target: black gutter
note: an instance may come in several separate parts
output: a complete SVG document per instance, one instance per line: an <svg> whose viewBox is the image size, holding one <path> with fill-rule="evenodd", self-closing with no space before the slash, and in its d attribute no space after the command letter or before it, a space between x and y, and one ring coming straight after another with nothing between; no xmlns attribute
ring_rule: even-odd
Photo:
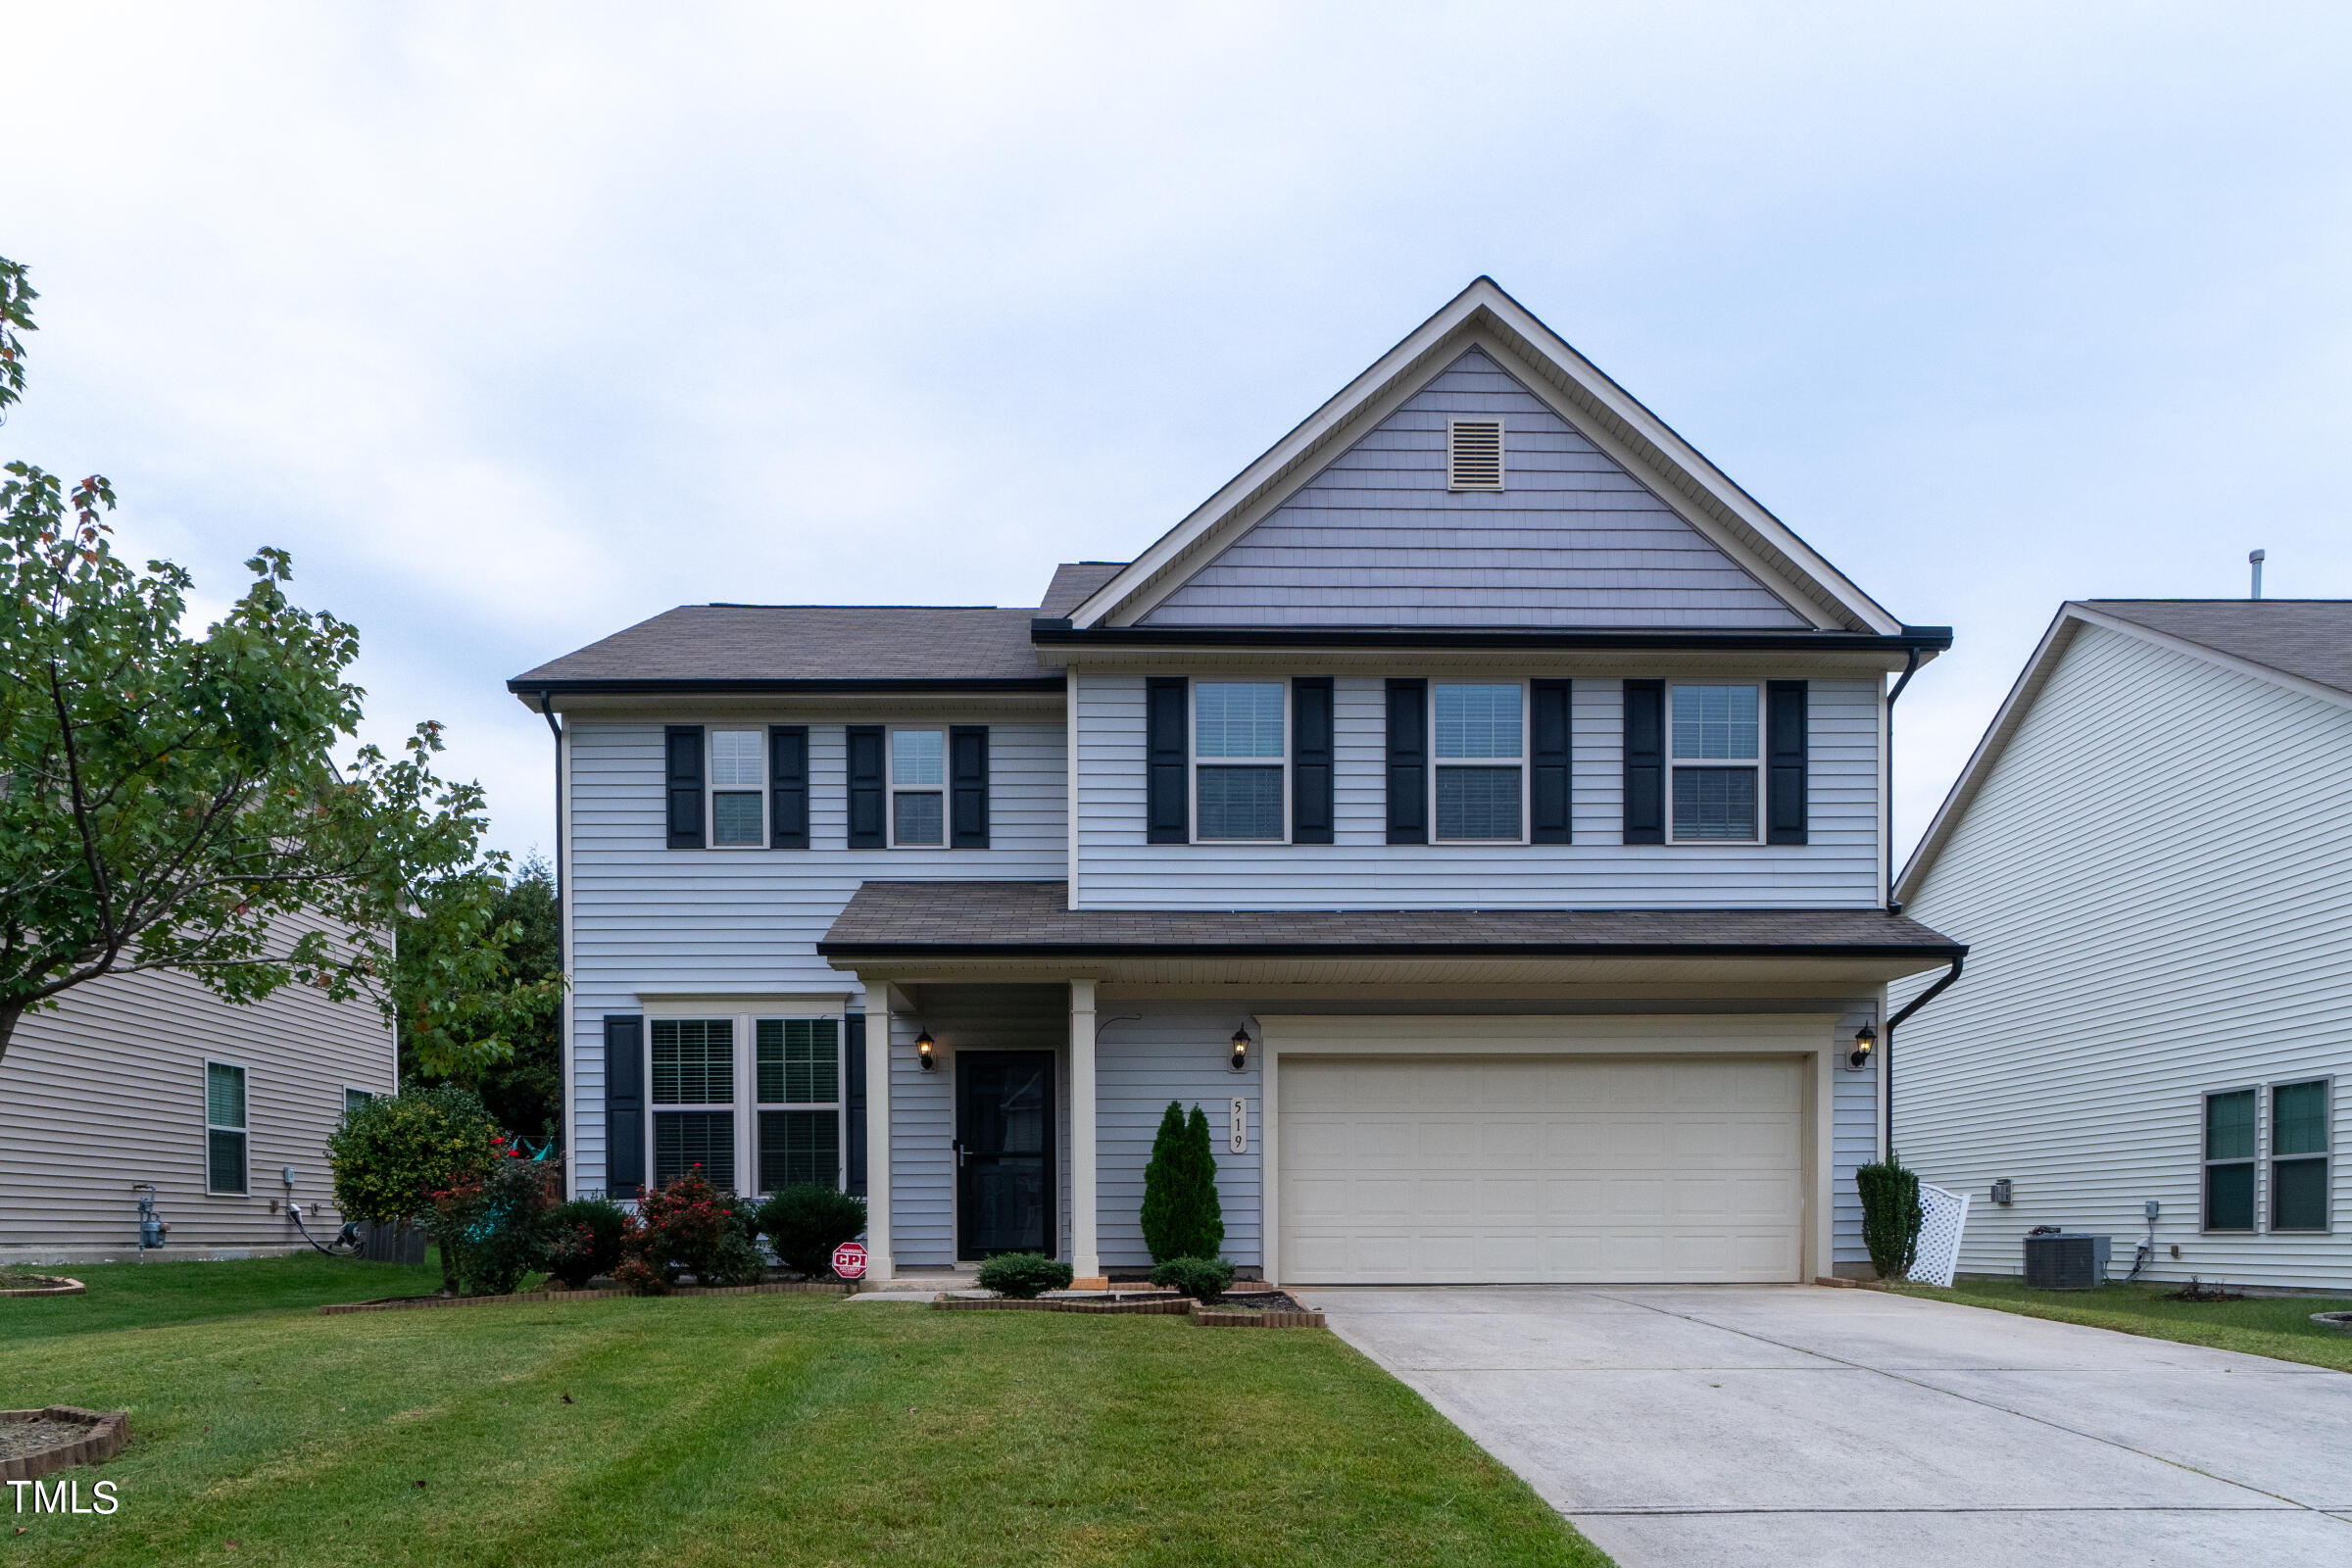
<svg viewBox="0 0 2352 1568"><path fill-rule="evenodd" d="M1953 634L1949 627L1907 626L1898 634L1829 632L1552 630L1536 628L1420 630L1405 628L1279 627L1073 627L1066 618L1032 619L1031 640L1040 647L1507 650L1579 650L1872 653L1916 655L1949 648Z"/></svg>
<svg viewBox="0 0 2352 1568"><path fill-rule="evenodd" d="M824 957L897 958L902 957L1102 957L1128 956L1201 957L1365 957L1425 956L1506 957L1924 957L1958 962L1968 950L1958 945L1743 944L1402 943L1258 943L1080 942L980 943L819 941L814 951Z"/></svg>
<svg viewBox="0 0 2352 1568"><path fill-rule="evenodd" d="M915 694L1065 693L1067 680L1060 673L1048 676L962 678L906 677L749 679L680 677L548 679L518 676L506 683L511 693L577 695L686 694Z"/></svg>
<svg viewBox="0 0 2352 1568"><path fill-rule="evenodd" d="M1886 1021L1882 1046L1884 1052L1886 1091L1884 1112L1885 1134L1884 1147L1889 1159L1893 1154L1893 1070L1892 1048L1896 1027L1960 978L1967 950L1963 947L1951 956L1949 970L1919 996L1906 1004Z"/></svg>
<svg viewBox="0 0 2352 1568"><path fill-rule="evenodd" d="M564 729L552 711L549 690L542 688L538 693L540 710L555 739L554 775L556 806L555 825L556 845L555 851L556 896L558 906L559 973L568 973L564 913L564 852L565 805L564 782Z"/></svg>

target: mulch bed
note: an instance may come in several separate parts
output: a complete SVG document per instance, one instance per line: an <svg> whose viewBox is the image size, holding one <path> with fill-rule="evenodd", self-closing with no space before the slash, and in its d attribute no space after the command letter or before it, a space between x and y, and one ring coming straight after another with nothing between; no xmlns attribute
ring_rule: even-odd
<svg viewBox="0 0 2352 1568"><path fill-rule="evenodd" d="M68 1277L0 1270L0 1298L50 1297L85 1294L86 1288L82 1282Z"/></svg>
<svg viewBox="0 0 2352 1568"><path fill-rule="evenodd" d="M2222 1285L2207 1286L2192 1278L2190 1285L2178 1291L2161 1296L2160 1299L2204 1303L2240 1301L2247 1298L2243 1294L2230 1291Z"/></svg>
<svg viewBox="0 0 2352 1568"><path fill-rule="evenodd" d="M54 1471L80 1464L101 1462L119 1452L128 1439L127 1412L102 1412L74 1407L54 1405L38 1409L0 1411L0 1482L37 1479Z"/></svg>
<svg viewBox="0 0 2352 1568"><path fill-rule="evenodd" d="M1113 1296L1107 1299L971 1298L943 1295L933 1298L934 1309L968 1311L1041 1311L1094 1314L1189 1315L1198 1326L1265 1327L1325 1327L1324 1313L1307 1308L1278 1289L1245 1293L1231 1293L1211 1307L1165 1292Z"/></svg>
<svg viewBox="0 0 2352 1568"><path fill-rule="evenodd" d="M317 1309L322 1315L515 1303L563 1302L630 1298L650 1293L614 1288L611 1289L559 1290L477 1297L427 1296L385 1298L359 1302L324 1304ZM850 1294L850 1285L841 1282L794 1281L732 1287L678 1286L663 1294L674 1297L741 1296L774 1294Z"/></svg>

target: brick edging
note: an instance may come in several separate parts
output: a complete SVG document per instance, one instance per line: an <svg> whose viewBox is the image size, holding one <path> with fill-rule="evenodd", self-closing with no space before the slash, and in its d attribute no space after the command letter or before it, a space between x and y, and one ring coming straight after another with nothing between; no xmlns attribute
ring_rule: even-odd
<svg viewBox="0 0 2352 1568"><path fill-rule="evenodd" d="M518 1303L561 1302L633 1298L658 1294L675 1297L690 1297L802 1294L849 1295L850 1287L842 1282L797 1281L731 1287L675 1287L664 1293L644 1293L621 1289L536 1292L477 1297L434 1297L320 1305L317 1310L323 1315Z"/></svg>
<svg viewBox="0 0 2352 1568"><path fill-rule="evenodd" d="M58 1297L86 1294L86 1287L83 1282L63 1276L37 1276L45 1278L57 1278L61 1283L49 1286L0 1289L0 1298Z"/></svg>
<svg viewBox="0 0 2352 1568"><path fill-rule="evenodd" d="M1325 1315L1319 1311L1207 1309L1190 1298L1126 1302L1098 1302L1054 1299L962 1298L936 1295L931 1304L935 1309L997 1311L1012 1310L1141 1315L1189 1315L1197 1326L1267 1327L1325 1327Z"/></svg>
<svg viewBox="0 0 2352 1568"><path fill-rule="evenodd" d="M128 1441L127 1411L104 1412L53 1404L44 1408L0 1411L0 1422L48 1419L78 1422L90 1426L89 1434L80 1440L0 1461L0 1482L37 1479L52 1472L81 1464L102 1462L118 1453Z"/></svg>

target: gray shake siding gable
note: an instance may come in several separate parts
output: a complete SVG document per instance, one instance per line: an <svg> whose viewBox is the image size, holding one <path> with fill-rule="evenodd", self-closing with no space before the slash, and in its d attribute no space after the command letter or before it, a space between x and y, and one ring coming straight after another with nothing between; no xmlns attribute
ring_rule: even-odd
<svg viewBox="0 0 2352 1568"><path fill-rule="evenodd" d="M1488 355L1473 348L1143 617L1147 626L1371 625L1799 628L1807 624L1757 579L1686 522L1651 490L1560 417ZM1505 419L1505 486L1499 494L1446 490L1446 420L1453 415L1499 415Z"/></svg>

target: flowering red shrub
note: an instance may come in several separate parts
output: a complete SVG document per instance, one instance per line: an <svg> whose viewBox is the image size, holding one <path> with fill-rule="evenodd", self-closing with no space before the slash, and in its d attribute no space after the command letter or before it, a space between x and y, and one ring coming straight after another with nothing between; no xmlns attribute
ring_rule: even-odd
<svg viewBox="0 0 2352 1568"><path fill-rule="evenodd" d="M642 1291L663 1291L677 1284L681 1275L691 1271L702 1284L710 1282L731 1232L737 1228L738 1200L718 1192L702 1174L700 1165L659 1190L639 1189L639 1211L622 1235L623 1261L612 1271L617 1282Z"/></svg>

